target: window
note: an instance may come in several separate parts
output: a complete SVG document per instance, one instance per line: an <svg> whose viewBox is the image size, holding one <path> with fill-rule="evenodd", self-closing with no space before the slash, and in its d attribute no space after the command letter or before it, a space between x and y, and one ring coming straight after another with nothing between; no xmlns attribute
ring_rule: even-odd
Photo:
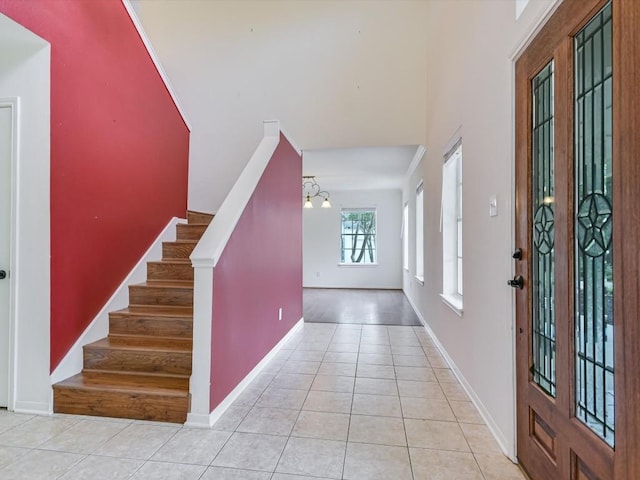
<svg viewBox="0 0 640 480"><path fill-rule="evenodd" d="M402 229L403 267L405 270L409 270L409 246L408 223L408 203L404 204L403 212Z"/></svg>
<svg viewBox="0 0 640 480"><path fill-rule="evenodd" d="M376 208L370 208L368 209L342 209L341 214L341 253L340 264L377 264L376 231Z"/></svg>
<svg viewBox="0 0 640 480"><path fill-rule="evenodd" d="M455 309L462 311L463 287L463 261L462 238L462 148L460 140L454 146L445 156L445 162L443 168L442 201L443 268L443 299Z"/></svg>
<svg viewBox="0 0 640 480"><path fill-rule="evenodd" d="M416 276L420 282L424 282L424 246L423 215L423 182L421 181L418 186L416 192L416 267Z"/></svg>

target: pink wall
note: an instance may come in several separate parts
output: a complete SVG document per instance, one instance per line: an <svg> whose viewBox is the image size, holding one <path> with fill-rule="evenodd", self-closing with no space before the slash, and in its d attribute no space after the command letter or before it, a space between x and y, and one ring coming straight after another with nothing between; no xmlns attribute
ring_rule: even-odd
<svg viewBox="0 0 640 480"><path fill-rule="evenodd" d="M214 271L210 409L214 409L283 337L302 316L302 210L300 189L302 172L302 159L282 134L280 142L222 255ZM283 308L283 320L278 322L278 308Z"/></svg>
<svg viewBox="0 0 640 480"><path fill-rule="evenodd" d="M0 11L51 43L51 360L52 371L164 227L173 216L184 216L186 211L189 132L153 64L120 0L0 0Z"/></svg>

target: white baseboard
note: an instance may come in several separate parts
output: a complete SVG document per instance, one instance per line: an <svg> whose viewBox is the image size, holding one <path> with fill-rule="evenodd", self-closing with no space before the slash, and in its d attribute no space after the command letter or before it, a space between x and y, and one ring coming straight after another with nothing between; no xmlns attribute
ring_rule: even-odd
<svg viewBox="0 0 640 480"><path fill-rule="evenodd" d="M418 318L422 324L426 329L426 323L420 311L415 304L411 298L405 293L405 296L412 307ZM430 330L428 330L429 334ZM404 294L404 289L403 292Z"/></svg>
<svg viewBox="0 0 640 480"><path fill-rule="evenodd" d="M26 414L43 415L52 415L52 405L46 402L40 402L18 401L18 399L15 403L15 408L13 411L16 413Z"/></svg>
<svg viewBox="0 0 640 480"><path fill-rule="evenodd" d="M217 421L248 386L260 373L282 348L287 341L304 325L304 318L301 318L277 344L272 349L233 390L209 415L195 414L188 413L186 426L191 427L210 428Z"/></svg>
<svg viewBox="0 0 640 480"><path fill-rule="evenodd" d="M78 339L67 353L51 375L51 383L55 384L80 372L83 366L83 346L107 336L109 328L109 312L126 308L129 302L128 291L128 285L146 282L146 266L148 261L158 260L162 258L162 242L175 240L175 226L179 223L185 223L186 220L173 217L136 265Z"/></svg>
<svg viewBox="0 0 640 480"><path fill-rule="evenodd" d="M402 284L396 285L390 285L388 284L384 285L366 284L368 285L338 284L305 284L302 288L317 289L347 289L380 290L402 290Z"/></svg>
<svg viewBox="0 0 640 480"><path fill-rule="evenodd" d="M435 334L426 322L421 318L424 328L438 349L465 391L478 411L497 442L502 451L512 462L517 463L516 457L515 453L501 430L498 426L489 412L453 360L449 355L444 347L440 342Z"/></svg>
<svg viewBox="0 0 640 480"><path fill-rule="evenodd" d="M405 295L415 312L427 333L430 337L467 394L485 422L504 454L514 463L518 463L515 452L501 430L497 425L493 418L471 386L448 353L413 302L409 296Z"/></svg>

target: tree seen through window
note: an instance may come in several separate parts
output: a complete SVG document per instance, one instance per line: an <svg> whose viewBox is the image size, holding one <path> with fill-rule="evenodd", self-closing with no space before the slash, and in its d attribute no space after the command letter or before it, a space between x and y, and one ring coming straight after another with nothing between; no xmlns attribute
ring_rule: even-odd
<svg viewBox="0 0 640 480"><path fill-rule="evenodd" d="M376 213L375 209L344 209L341 213L341 255L340 262L344 264L373 264L377 262L376 236Z"/></svg>

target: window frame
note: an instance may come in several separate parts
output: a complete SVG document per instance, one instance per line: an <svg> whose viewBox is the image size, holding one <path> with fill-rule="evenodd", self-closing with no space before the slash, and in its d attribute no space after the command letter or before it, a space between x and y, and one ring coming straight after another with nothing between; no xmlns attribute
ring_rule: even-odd
<svg viewBox="0 0 640 480"><path fill-rule="evenodd" d="M379 258L378 237L378 216L377 207L342 207L340 210L340 236L339 259L338 265L341 267L368 267L377 266ZM344 248L343 239L343 233L342 229L343 225L343 212L372 212L374 216L374 222L375 230L373 234L374 240L374 262L342 262L342 256Z"/></svg>
<svg viewBox="0 0 640 480"><path fill-rule="evenodd" d="M442 243L442 290L441 299L458 314L462 316L463 308L463 283L464 279L463 268L464 263L463 246L463 157L462 138L457 138L446 152L444 158L442 180L442 200L441 221Z"/></svg>
<svg viewBox="0 0 640 480"><path fill-rule="evenodd" d="M402 233L401 231L402 245L403 270L409 271L409 212L409 208L408 202L405 202L403 208Z"/></svg>
<svg viewBox="0 0 640 480"><path fill-rule="evenodd" d="M424 181L421 179L418 183L415 192L415 201L416 209L415 213L416 227L415 264L416 267L415 278L424 286Z"/></svg>

